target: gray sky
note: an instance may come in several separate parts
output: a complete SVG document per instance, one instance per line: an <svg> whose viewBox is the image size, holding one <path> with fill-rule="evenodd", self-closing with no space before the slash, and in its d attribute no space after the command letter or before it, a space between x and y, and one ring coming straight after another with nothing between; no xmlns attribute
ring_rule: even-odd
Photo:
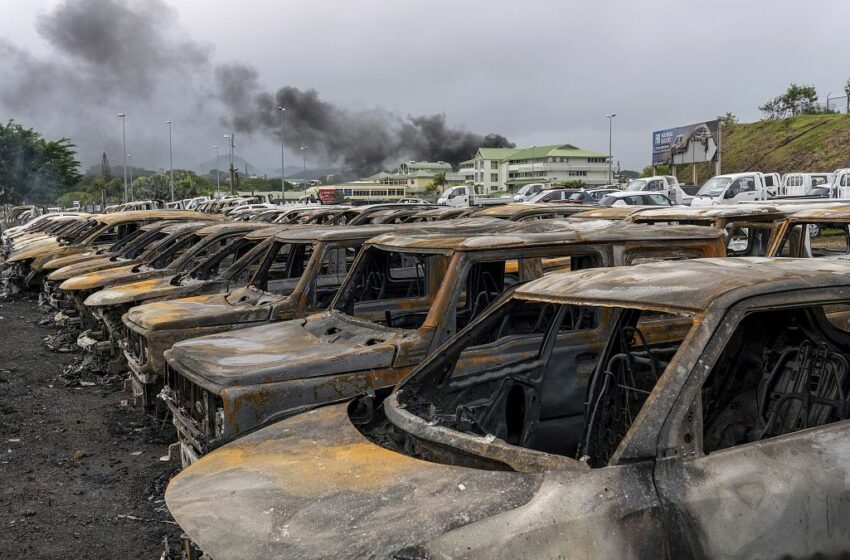
<svg viewBox="0 0 850 560"><path fill-rule="evenodd" d="M840 0L805 3L790 0L697 2L685 0L575 2L560 0L466 2L456 1L379 1L163 0L168 7L138 0L87 0L117 4L132 12L147 4L162 40L146 32L134 39L132 53L112 61L90 52L43 21L67 4L51 0L0 0L0 38L14 51L18 64L0 64L0 118L12 118L54 136L65 135L77 141L85 164L96 163L105 149L114 165L121 156L119 111L128 113L128 149L138 164L153 168L168 166L167 133L163 120L174 119L175 166L190 167L213 156L233 108L219 101L213 76L217 65L238 62L256 68L260 90L272 92L283 86L317 90L320 99L357 114L378 108L400 117L445 113L448 125L482 134L499 133L521 146L570 142L589 150L607 151L608 129L605 114L614 111L614 156L625 168L638 169L649 163L651 131L703 120L729 110L745 121L759 119L757 106L793 82L816 85L820 97L840 94L850 73L850 50L842 28L850 16L850 3ZM238 135L237 153L271 172L279 166L279 148L268 129L249 137ZM149 51L147 40L173 43L158 60L138 60L135 53ZM138 65L145 80L134 81L121 72ZM65 63L87 79L61 78ZM286 166L300 167L300 154L290 148ZM309 152L308 167L321 165L319 152ZM84 31L101 36L102 23ZM92 95L85 89L103 81Z"/></svg>

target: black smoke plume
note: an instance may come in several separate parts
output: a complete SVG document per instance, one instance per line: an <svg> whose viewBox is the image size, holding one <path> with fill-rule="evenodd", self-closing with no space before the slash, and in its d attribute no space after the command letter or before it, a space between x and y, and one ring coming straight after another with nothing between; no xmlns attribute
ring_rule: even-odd
<svg viewBox="0 0 850 560"><path fill-rule="evenodd" d="M319 150L322 157L330 163L339 162L354 170L369 172L406 160L449 162L454 165L473 157L479 147L514 147L504 136L496 134L482 135L448 126L444 114L402 117L384 109L378 108L366 111L351 111L322 100L315 89L303 90L289 86L281 88L273 94L262 90L257 72L251 67L241 64L232 64L216 68L216 81L220 98L230 110L224 124L244 133L262 133L277 140L281 137L281 116L278 107L284 107L283 138L290 148L297 149L303 145L313 151Z"/></svg>
<svg viewBox="0 0 850 560"><path fill-rule="evenodd" d="M401 116L383 108L356 112L324 101L315 90L284 87L272 94L264 88L255 69L246 64L215 65L209 46L191 40L178 24L175 11L162 0L66 0L38 19L37 30L51 50L42 58L0 39L0 111L51 136L69 136L78 146L83 163L96 163L105 149L114 163L121 161L121 129L115 113L127 113L128 149L133 155L133 163L161 167L168 156L164 119L174 120L183 139L176 146L206 146L204 153L175 154L175 159L207 160L209 145L220 142L223 125L239 133L263 136L277 142L281 136L278 106L286 107L284 129L287 146L296 152L303 144L309 148L310 159L363 172L391 167L403 160L439 160L455 164L473 156L479 146L514 146L498 134L482 135L447 125L445 115Z"/></svg>

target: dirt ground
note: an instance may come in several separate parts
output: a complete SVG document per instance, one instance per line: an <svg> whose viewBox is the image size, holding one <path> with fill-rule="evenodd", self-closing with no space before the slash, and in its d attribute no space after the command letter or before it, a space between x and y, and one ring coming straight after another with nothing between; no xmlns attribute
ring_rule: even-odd
<svg viewBox="0 0 850 560"><path fill-rule="evenodd" d="M59 331L55 326L38 324L45 316L34 300L19 295L12 301L0 300L0 558L54 559L161 558L165 537L175 551L180 533L162 500L165 486L179 464L160 460L167 454L167 444L176 439L170 423L163 428L151 418L133 409L118 377L100 376L86 369L75 375L62 374L66 367L81 358L80 354L48 351L42 339Z"/></svg>

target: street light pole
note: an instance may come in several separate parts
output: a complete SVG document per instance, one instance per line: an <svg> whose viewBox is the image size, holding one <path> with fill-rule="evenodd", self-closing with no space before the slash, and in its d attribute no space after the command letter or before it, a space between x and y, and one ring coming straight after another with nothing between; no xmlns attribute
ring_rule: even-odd
<svg viewBox="0 0 850 560"><path fill-rule="evenodd" d="M128 192L127 169L126 142L125 120L126 114L124 113L120 113L116 115L121 118L122 122L122 152L124 155L123 175L124 197L124 203L128 202Z"/></svg>
<svg viewBox="0 0 850 560"><path fill-rule="evenodd" d="M132 175L132 168L129 168L129 178L130 188L132 189L133 176ZM129 154L125 154L125 161L131 160L132 156ZM132 195L132 190L131 192L131 198L135 198Z"/></svg>
<svg viewBox="0 0 850 560"><path fill-rule="evenodd" d="M173 160L172 137L172 121L170 120L165 121L168 126L169 134L169 145L170 167L170 196L171 202L174 202L174 193L173 170Z"/></svg>
<svg viewBox="0 0 850 560"><path fill-rule="evenodd" d="M220 180L219 157L219 147L220 146L216 145L212 147L214 147L216 151L216 184L217 186L216 190L220 192Z"/></svg>
<svg viewBox="0 0 850 560"><path fill-rule="evenodd" d="M235 184L234 154L235 142L235 136L232 132L229 134L225 134L223 137L229 139L230 157L230 165L229 169L230 175L230 194L234 194Z"/></svg>
<svg viewBox="0 0 850 560"><path fill-rule="evenodd" d="M299 148L302 152L303 164L303 175L305 183L305 185L307 180L306 177L306 151L308 147L303 145Z"/></svg>
<svg viewBox="0 0 850 560"><path fill-rule="evenodd" d="M604 116L609 119L609 140L608 165L609 169L608 178L608 183L611 184L613 183L612 167L612 128L613 118L616 117L616 113L612 113Z"/></svg>
<svg viewBox="0 0 850 560"><path fill-rule="evenodd" d="M282 106L278 106L280 113L281 144L281 193L282 203L286 204L285 181L285 166L284 143L284 114L286 109Z"/></svg>

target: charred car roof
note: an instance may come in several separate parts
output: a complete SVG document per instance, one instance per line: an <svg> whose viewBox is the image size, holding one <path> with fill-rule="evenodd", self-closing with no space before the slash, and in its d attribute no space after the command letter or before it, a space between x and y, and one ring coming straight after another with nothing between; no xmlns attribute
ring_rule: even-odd
<svg viewBox="0 0 850 560"><path fill-rule="evenodd" d="M789 221L797 222L818 221L850 221L850 204L844 204L827 207L824 207L802 210L793 214L788 217Z"/></svg>
<svg viewBox="0 0 850 560"><path fill-rule="evenodd" d="M612 307L617 306L636 307L666 311L698 312L706 310L726 294L736 292L736 300L752 295L811 287L847 286L850 281L850 262L819 259L805 259L742 257L733 259L721 258L694 259L683 261L665 261L618 268L599 268L580 271L554 272L519 287L515 293L518 298L542 301Z"/></svg>
<svg viewBox="0 0 850 560"><path fill-rule="evenodd" d="M571 211L578 213L587 210L587 206L579 204L545 204L523 203L509 203L509 204L497 205L483 208L472 214L477 217L496 217L506 219L516 219L526 215L537 214L541 213L564 214Z"/></svg>
<svg viewBox="0 0 850 560"><path fill-rule="evenodd" d="M722 205L706 207L669 207L645 209L627 219L631 221L638 222L646 220L708 219L762 218L771 219L780 219L787 213L778 207L766 205L735 205Z"/></svg>
<svg viewBox="0 0 850 560"><path fill-rule="evenodd" d="M655 207L649 206L609 206L607 207L597 207L574 214L569 218L575 220L590 219L623 220L633 215Z"/></svg>
<svg viewBox="0 0 850 560"><path fill-rule="evenodd" d="M228 232L251 231L275 226L274 224L251 222L230 222L220 224L210 225L203 228L198 231L198 234L203 236L214 235Z"/></svg>
<svg viewBox="0 0 850 560"><path fill-rule="evenodd" d="M571 222L567 220L546 220L514 225L512 229L498 231L499 235L492 235L492 231L482 231L475 234L465 231L463 235L453 235L448 227L445 233L418 233L414 235L401 231L385 234L373 239L370 243L379 246L414 249L436 249L462 251L475 251L522 246L530 247L555 243L603 243L615 241L664 241L692 239L696 240L717 239L722 235L717 229L700 226L668 226L662 227L640 224L630 224L613 221L595 221Z"/></svg>

